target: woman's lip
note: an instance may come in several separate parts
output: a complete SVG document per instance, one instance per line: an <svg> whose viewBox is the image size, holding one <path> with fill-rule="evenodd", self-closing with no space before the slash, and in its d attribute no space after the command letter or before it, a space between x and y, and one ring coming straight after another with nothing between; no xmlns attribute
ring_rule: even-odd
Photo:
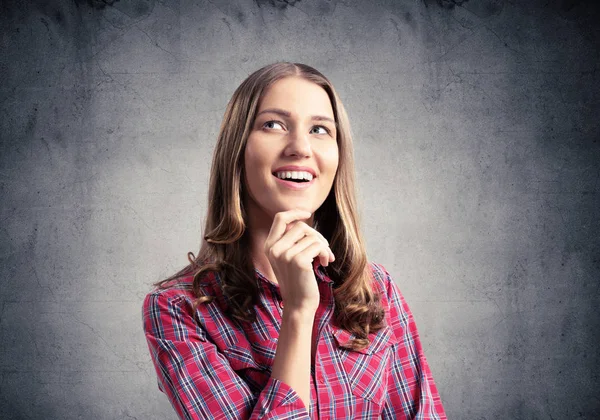
<svg viewBox="0 0 600 420"><path fill-rule="evenodd" d="M294 190L303 190L309 188L313 183L316 178L313 178L311 181L307 182L297 182L289 181L281 179L274 175L274 176L279 184L287 188Z"/></svg>
<svg viewBox="0 0 600 420"><path fill-rule="evenodd" d="M284 166L277 169L272 173L275 174L278 172L284 172L282 171L291 172L297 171L298 172L302 171L303 172L307 172L314 176L312 178L316 177L316 171L309 167L292 165L287 165L289 166Z"/></svg>

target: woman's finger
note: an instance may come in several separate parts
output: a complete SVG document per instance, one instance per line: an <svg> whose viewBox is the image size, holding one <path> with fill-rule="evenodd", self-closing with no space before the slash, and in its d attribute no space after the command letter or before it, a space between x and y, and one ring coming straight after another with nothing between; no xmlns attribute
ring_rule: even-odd
<svg viewBox="0 0 600 420"><path fill-rule="evenodd" d="M326 266L327 266L329 262L333 262L335 259L335 257L330 247L329 246L329 241L317 230L313 228L309 227L312 231L314 231L317 236L327 245L327 252L323 251L326 253L322 256L321 263L321 265Z"/></svg>
<svg viewBox="0 0 600 420"><path fill-rule="evenodd" d="M300 221L296 221L289 224L288 225L289 228L274 245L285 247L286 249L291 247L291 246L306 236L311 236L318 237L315 234L315 230L305 223Z"/></svg>
<svg viewBox="0 0 600 420"><path fill-rule="evenodd" d="M310 212L303 210L296 209L277 213L275 216L265 244L265 250L268 251L274 243L278 241L285 232L287 225L292 222L298 220L305 220L309 218L311 214Z"/></svg>
<svg viewBox="0 0 600 420"><path fill-rule="evenodd" d="M302 252L310 246L315 243L320 243L324 246L320 250L319 254L314 255L313 258L319 257L320 261L323 266L327 266L329 262L330 249L320 241L320 239L313 236L306 236L296 243L286 251L283 252L282 256L285 261L292 261L295 255Z"/></svg>
<svg viewBox="0 0 600 420"><path fill-rule="evenodd" d="M317 230L310 226L304 222L300 221L289 223L287 227L291 226L292 227L282 235L281 239L286 239L286 241L288 237L291 242L295 239L295 242L304 236L309 235L314 235L324 242L327 246L329 244L328 240Z"/></svg>
<svg viewBox="0 0 600 420"><path fill-rule="evenodd" d="M304 238L309 237L319 240L325 244L327 248L327 251L323 251L323 254L320 259L323 266L326 266L330 262L334 260L333 252L329 249L327 240L316 230L303 222L298 221L292 223L295 225L281 237L271 248L271 254L277 258Z"/></svg>
<svg viewBox="0 0 600 420"><path fill-rule="evenodd" d="M316 241L300 252L295 255L294 258L299 263L303 264L312 265L313 259L319 257L322 264L320 265L326 266L327 263L323 263L323 255L327 262L328 254L328 247L324 245L321 241Z"/></svg>

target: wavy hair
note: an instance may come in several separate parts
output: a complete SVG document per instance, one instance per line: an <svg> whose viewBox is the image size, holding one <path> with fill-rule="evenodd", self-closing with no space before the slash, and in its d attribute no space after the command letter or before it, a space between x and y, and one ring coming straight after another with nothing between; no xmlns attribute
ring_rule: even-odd
<svg viewBox="0 0 600 420"><path fill-rule="evenodd" d="M299 63L280 62L265 66L248 76L235 91L226 108L213 157L209 183L208 204L203 240L197 257L188 252L189 265L174 275L154 285L158 287L167 287L166 282L193 273L193 290L196 297L195 306L212 301L214 296L204 296L201 290L202 277L211 271L220 275L222 291L229 303L227 310L230 317L250 323L256 319L255 305L259 300L259 286L248 248L247 218L244 202L246 196L244 158L245 147L258 110L259 102L266 90L277 81L286 77L301 77L322 87L329 96L338 128L337 139L339 154L338 168L331 191L320 208L315 211L313 225L328 241L336 259L323 269L333 281L335 305L333 322L356 336L345 346L356 351L369 345L368 335L384 328L385 313L381 305L380 296L374 292L363 239L359 229L358 212L356 201L352 138L347 114L331 82L315 68Z"/></svg>

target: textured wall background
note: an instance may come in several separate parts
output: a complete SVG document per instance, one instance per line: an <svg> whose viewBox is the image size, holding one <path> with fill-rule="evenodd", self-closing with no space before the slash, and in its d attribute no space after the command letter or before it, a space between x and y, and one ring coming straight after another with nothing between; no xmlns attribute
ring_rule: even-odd
<svg viewBox="0 0 600 420"><path fill-rule="evenodd" d="M0 416L4 419L175 419L175 414L159 390L141 327L141 301L153 283L186 264L185 252L197 250L204 215L210 159L221 117L234 88L253 70L277 60L301 61L317 67L333 81L348 109L354 131L363 225L371 258L389 269L413 309L441 396L451 419L533 419L600 418L599 379L600 186L599 9L592 1L562 0L399 1L273 0L192 1L112 0L64 1L0 1L0 137Z"/></svg>

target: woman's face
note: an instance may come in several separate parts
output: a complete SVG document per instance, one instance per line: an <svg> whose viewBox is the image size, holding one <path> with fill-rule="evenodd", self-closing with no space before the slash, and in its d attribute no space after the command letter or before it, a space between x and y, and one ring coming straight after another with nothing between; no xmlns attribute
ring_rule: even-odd
<svg viewBox="0 0 600 420"><path fill-rule="evenodd" d="M274 83L264 94L260 102L256 117L245 150L245 168L248 197L246 204L251 220L256 217L273 218L276 213L293 209L301 209L314 213L323 203L331 190L338 165L337 131L332 106L326 91L316 84L298 77L287 77Z"/></svg>

